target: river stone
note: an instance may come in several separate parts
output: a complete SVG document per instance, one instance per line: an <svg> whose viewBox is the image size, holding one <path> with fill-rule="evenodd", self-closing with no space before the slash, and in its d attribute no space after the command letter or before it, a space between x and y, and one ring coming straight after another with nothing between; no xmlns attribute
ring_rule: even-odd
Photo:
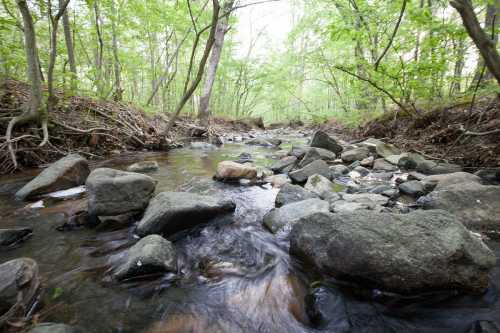
<svg viewBox="0 0 500 333"><path fill-rule="evenodd" d="M358 166L357 166L351 171L357 173L362 177L366 176L371 172L368 169L360 165Z"/></svg>
<svg viewBox="0 0 500 333"><path fill-rule="evenodd" d="M125 262L118 267L116 269L113 275L118 280L122 280L134 277L157 273L168 272L177 272L177 257L176 252L171 242L158 235L149 235L140 240L127 251Z"/></svg>
<svg viewBox="0 0 500 333"><path fill-rule="evenodd" d="M326 149L336 154L340 154L343 150L342 146L333 138L328 135L324 131L318 130L313 135L310 146L313 147L321 148Z"/></svg>
<svg viewBox="0 0 500 333"><path fill-rule="evenodd" d="M336 178L341 177L349 173L349 168L343 165L335 165L329 167L331 171L332 178Z"/></svg>
<svg viewBox="0 0 500 333"><path fill-rule="evenodd" d="M127 168L127 171L132 172L151 172L159 170L159 166L158 162L154 161L141 161L143 162L138 162L131 165Z"/></svg>
<svg viewBox="0 0 500 333"><path fill-rule="evenodd" d="M40 291L40 283L37 263L33 260L28 258L20 258L11 260L0 265L0 329L2 324L13 316L23 316L25 311L29 310L36 299Z"/></svg>
<svg viewBox="0 0 500 333"><path fill-rule="evenodd" d="M271 232L276 233L286 228L289 228L303 217L307 216L315 212L329 212L329 205L327 201L316 199L308 199L306 200L290 203L279 208L273 209L264 216L263 223Z"/></svg>
<svg viewBox="0 0 500 333"><path fill-rule="evenodd" d="M335 160L336 156L334 153L324 149L318 148L310 148L300 162L298 166L300 168L301 168L311 163L316 160L320 160L331 161Z"/></svg>
<svg viewBox="0 0 500 333"><path fill-rule="evenodd" d="M277 174L279 175L274 175L264 178L264 181L270 183L273 187L278 188L280 188L286 184L292 183L291 182L291 180L287 175L283 174Z"/></svg>
<svg viewBox="0 0 500 333"><path fill-rule="evenodd" d="M89 175L86 184L88 195L88 211L90 216L113 216L133 212L140 212L146 208L154 192L157 183L149 176L139 173L128 172L106 168L97 168Z"/></svg>
<svg viewBox="0 0 500 333"><path fill-rule="evenodd" d="M499 182L500 180L500 168L488 168L486 169L481 169L474 173L476 175L482 179L488 182Z"/></svg>
<svg viewBox="0 0 500 333"><path fill-rule="evenodd" d="M192 193L182 192L161 192L152 199L147 208L143 217L139 222L136 229L136 233L142 237L151 234L161 234L170 235L182 230L188 229L205 222L220 215L226 214L234 211L236 207L234 202L230 199L223 199L212 196L206 196Z"/></svg>
<svg viewBox="0 0 500 333"><path fill-rule="evenodd" d="M446 187L450 185L472 182L477 183L481 183L481 178L473 174L465 172L454 172L456 173L443 174L427 176L422 179L422 182L427 191L429 192L435 189L438 190Z"/></svg>
<svg viewBox="0 0 500 333"><path fill-rule="evenodd" d="M30 329L27 333L84 333L85 331L79 327L71 326L65 324L53 323L42 323L36 325Z"/></svg>
<svg viewBox="0 0 500 333"><path fill-rule="evenodd" d="M251 180L257 178L257 170L255 167L230 161L223 161L218 163L215 176L216 180L227 181L234 181L242 179L249 179Z"/></svg>
<svg viewBox="0 0 500 333"><path fill-rule="evenodd" d="M275 173L285 173L291 170L295 165L298 159L294 156L287 156L277 161L270 166L270 169Z"/></svg>
<svg viewBox="0 0 500 333"><path fill-rule="evenodd" d="M314 193L308 191L299 185L285 184L281 188L276 197L275 202L276 207L280 207L291 203L305 200L309 199L318 198L318 195Z"/></svg>
<svg viewBox="0 0 500 333"><path fill-rule="evenodd" d="M368 205L374 209L376 205L377 206L383 206L387 204L389 200L388 198L382 195L373 193L359 193L351 194L345 193L343 194L342 195L342 199L350 202L363 203Z"/></svg>
<svg viewBox="0 0 500 333"><path fill-rule="evenodd" d="M458 172L462 171L462 169L459 165L446 163L437 163L433 161L426 160L421 162L417 165L416 170L421 173L428 175L444 174Z"/></svg>
<svg viewBox="0 0 500 333"><path fill-rule="evenodd" d="M291 150L289 151L288 155L293 156L294 156L298 159L302 159L305 155L309 149L309 147L304 147L292 146Z"/></svg>
<svg viewBox="0 0 500 333"><path fill-rule="evenodd" d="M365 167L372 167L374 162L374 157L372 156L370 156L360 161L360 166Z"/></svg>
<svg viewBox="0 0 500 333"><path fill-rule="evenodd" d="M386 161L393 165L398 166L401 159L403 155L402 154L400 155L391 155L384 158Z"/></svg>
<svg viewBox="0 0 500 333"><path fill-rule="evenodd" d="M500 186L491 186L483 185L473 182L461 183L451 185L435 190L427 195L420 198L417 202L422 205L424 209L442 209L452 213L468 228L481 231L486 230L491 230L500 231Z"/></svg>
<svg viewBox="0 0 500 333"><path fill-rule="evenodd" d="M399 185L399 191L402 193L409 195L413 197L419 197L425 194L425 191L424 186L421 181L415 180L411 180L413 181L408 181L403 183Z"/></svg>
<svg viewBox="0 0 500 333"><path fill-rule="evenodd" d="M341 155L341 159L346 163L351 163L356 161L360 161L368 157L369 156L369 152L368 148L364 147L358 147L360 148L356 148L344 151Z"/></svg>
<svg viewBox="0 0 500 333"><path fill-rule="evenodd" d="M305 184L304 189L313 193L317 194L319 197L324 198L328 196L328 194L335 191L335 184L330 181L330 180L323 176L318 174L313 174L315 175L310 176Z"/></svg>
<svg viewBox="0 0 500 333"><path fill-rule="evenodd" d="M325 161L321 160L316 160L302 168L289 173L289 175L293 182L298 183L305 183L309 177L315 174L319 174L327 178L330 178L330 171L329 167Z"/></svg>
<svg viewBox="0 0 500 333"><path fill-rule="evenodd" d="M343 280L360 283L368 287L408 294L434 290L460 290L477 293L483 292L489 285L489 273L497 262L494 253L484 244L480 238L472 234L449 213L437 210L431 211L418 210L405 214L378 213L364 210L359 210L348 214L315 213L304 217L294 225L291 233L290 252L319 269L322 273Z"/></svg>
<svg viewBox="0 0 500 333"><path fill-rule="evenodd" d="M383 158L379 158L374 161L373 168L375 170L387 171L389 172L398 170L398 167L390 163L384 159Z"/></svg>
<svg viewBox="0 0 500 333"><path fill-rule="evenodd" d="M373 138L369 138L357 144L360 146L368 148L372 153L376 153L376 149L377 145L384 144L384 142L378 139Z"/></svg>
<svg viewBox="0 0 500 333"><path fill-rule="evenodd" d="M246 142L247 145L253 145L269 147L279 146L281 144L281 140L275 141L271 139L257 138L255 138Z"/></svg>
<svg viewBox="0 0 500 333"><path fill-rule="evenodd" d="M32 235L32 229L30 228L15 228L11 229L0 229L0 246L9 246L17 244Z"/></svg>
<svg viewBox="0 0 500 333"><path fill-rule="evenodd" d="M401 152L398 148L391 144L385 143L380 143L376 145L376 152L380 157L385 158L392 155L399 155L402 153Z"/></svg>
<svg viewBox="0 0 500 333"><path fill-rule="evenodd" d="M39 195L67 189L82 185L84 184L90 172L87 160L79 155L77 154L70 154L52 164L32 180L21 188L15 195L18 200L25 200Z"/></svg>
<svg viewBox="0 0 500 333"><path fill-rule="evenodd" d="M425 161L425 158L419 154L415 153L403 153L401 155L397 165L401 168L408 170L416 169L418 165L419 164Z"/></svg>

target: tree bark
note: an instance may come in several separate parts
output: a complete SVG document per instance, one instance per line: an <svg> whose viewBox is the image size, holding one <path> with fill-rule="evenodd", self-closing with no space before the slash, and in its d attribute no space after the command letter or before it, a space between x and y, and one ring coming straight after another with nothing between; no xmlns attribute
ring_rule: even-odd
<svg viewBox="0 0 500 333"><path fill-rule="evenodd" d="M62 19L63 26L66 46L71 76L71 90L74 92L77 88L77 70L75 56L74 46L71 28L69 18L67 11L64 12ZM62 7L65 1L63 0L59 0L59 6Z"/></svg>
<svg viewBox="0 0 500 333"><path fill-rule="evenodd" d="M121 67L119 59L118 48L118 44L116 24L117 18L117 12L115 4L115 0L111 0L111 11L112 17L111 21L112 35L112 46L114 62L113 63L114 67L115 85L115 91L112 98L116 101L122 101L123 91L121 84Z"/></svg>
<svg viewBox="0 0 500 333"><path fill-rule="evenodd" d="M458 11L462 18L463 23L469 35L479 50L484 60L486 66L500 85L500 56L496 50L496 46L487 34L481 27L475 14L472 6L469 0L454 0L449 3Z"/></svg>
<svg viewBox="0 0 500 333"><path fill-rule="evenodd" d="M210 115L210 100L212 91L216 76L217 69L219 64L224 41L224 37L228 28L228 21L229 15L226 15L217 21L214 44L211 53L208 65L207 75L202 95L200 99L199 111L198 116L201 126L207 127ZM234 3L234 0L228 0L224 5L224 13L229 13Z"/></svg>

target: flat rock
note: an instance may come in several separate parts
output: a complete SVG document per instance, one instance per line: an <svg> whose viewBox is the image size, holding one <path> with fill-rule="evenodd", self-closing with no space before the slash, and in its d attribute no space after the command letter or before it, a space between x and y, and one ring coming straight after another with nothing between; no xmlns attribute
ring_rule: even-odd
<svg viewBox="0 0 500 333"><path fill-rule="evenodd" d="M289 171L294 167L297 162L297 158L294 156L286 156L277 161L270 166L270 168L273 172L278 173L284 173Z"/></svg>
<svg viewBox="0 0 500 333"><path fill-rule="evenodd" d="M177 272L177 257L176 252L171 242L158 235L149 235L140 240L127 251L125 261L118 267L116 269L112 276L118 280L123 280L139 276L143 276L151 274L167 272Z"/></svg>
<svg viewBox="0 0 500 333"><path fill-rule="evenodd" d="M382 158L381 158L374 160L373 168L374 170L387 171L394 171L398 170L398 167Z"/></svg>
<svg viewBox="0 0 500 333"><path fill-rule="evenodd" d="M247 145L254 145L268 147L275 147L280 145L282 140L274 139L255 138L246 142Z"/></svg>
<svg viewBox="0 0 500 333"><path fill-rule="evenodd" d="M500 168L485 168L487 169L482 169L475 172L475 175L488 182L500 182Z"/></svg>
<svg viewBox="0 0 500 333"><path fill-rule="evenodd" d="M375 153L377 145L385 144L384 143L384 142L378 139L373 138L369 138L357 144L360 146L362 146L367 148L371 151L369 152Z"/></svg>
<svg viewBox="0 0 500 333"><path fill-rule="evenodd" d="M449 213L437 210L431 211L418 210L407 214L378 213L364 210L359 210L348 214L315 213L304 217L294 225L290 237L290 253L313 265L323 274L351 282L356 282L364 286L405 294L409 294L439 290L459 290L467 292L482 293L489 285L489 274L496 262L495 254L484 244L480 238L472 234Z"/></svg>
<svg viewBox="0 0 500 333"><path fill-rule="evenodd" d="M313 147L322 148L330 151L336 154L340 154L343 150L342 146L333 138L324 132L325 131L317 130L313 135L310 146Z"/></svg>
<svg viewBox="0 0 500 333"><path fill-rule="evenodd" d="M215 176L216 180L227 181L236 181L242 179L249 179L251 180L257 178L257 168L244 164L237 163L232 161L223 161L218 163Z"/></svg>
<svg viewBox="0 0 500 333"><path fill-rule="evenodd" d="M311 163L300 169L290 172L289 175L293 182L298 183L305 183L309 177L315 174L319 174L327 178L330 178L330 171L329 167L325 161L321 160L316 160Z"/></svg>
<svg viewBox="0 0 500 333"><path fill-rule="evenodd" d="M336 187L334 183L333 183L327 178L323 176L318 174L313 174L315 175L310 176L305 184L304 189L313 193L317 194L319 197L324 198L328 196L330 192L335 192Z"/></svg>
<svg viewBox="0 0 500 333"><path fill-rule="evenodd" d="M146 208L154 192L157 183L149 176L139 173L128 172L106 168L97 168L89 176L86 182L88 197L88 213L92 216L113 216L133 212L140 212Z"/></svg>
<svg viewBox="0 0 500 333"><path fill-rule="evenodd" d="M348 174L350 170L349 169L349 168L343 165L339 164L340 165L334 165L329 167L331 171L332 178L336 178L344 176Z"/></svg>
<svg viewBox="0 0 500 333"><path fill-rule="evenodd" d="M401 151L396 147L392 144L385 143L381 142L383 143L378 143L376 146L376 152L380 157L385 158L392 155L400 155Z"/></svg>
<svg viewBox="0 0 500 333"><path fill-rule="evenodd" d="M305 200L310 199L318 198L320 197L316 194L306 190L302 187L298 185L286 184L281 187L281 188L276 197L275 202L276 207L280 207L291 203Z"/></svg>
<svg viewBox="0 0 500 333"><path fill-rule="evenodd" d="M451 185L470 182L479 183L481 182L481 178L473 174L465 172L457 172L453 173L443 174L427 176L422 179L424 186L428 191L437 190L444 188Z"/></svg>
<svg viewBox="0 0 500 333"><path fill-rule="evenodd" d="M127 166L127 171L132 172L151 172L156 171L160 168L158 162L154 161L141 161L143 162L138 162L133 164L128 167Z"/></svg>
<svg viewBox="0 0 500 333"><path fill-rule="evenodd" d="M11 246L17 244L21 242L32 235L32 229L30 228L14 228L12 229L0 229L0 246Z"/></svg>
<svg viewBox="0 0 500 333"><path fill-rule="evenodd" d="M446 163L439 163L432 161L426 160L421 162L417 165L416 170L421 173L428 175L432 175L452 173L459 172L463 170L459 165Z"/></svg>
<svg viewBox="0 0 500 333"><path fill-rule="evenodd" d="M43 194L71 188L84 184L90 172L87 160L77 154L71 154L55 162L45 169L36 177L20 189L15 195L18 200L25 200Z"/></svg>
<svg viewBox="0 0 500 333"><path fill-rule="evenodd" d="M308 199L302 201L294 202L272 210L264 216L263 223L271 232L276 233L284 229L289 229L295 223L299 221L301 217L307 216L315 212L329 212L329 206L328 202L318 199Z"/></svg>
<svg viewBox="0 0 500 333"><path fill-rule="evenodd" d="M399 185L399 191L402 193L409 195L413 197L419 197L425 194L425 190L424 186L421 181L416 180L412 180L403 183Z"/></svg>
<svg viewBox="0 0 500 333"><path fill-rule="evenodd" d="M368 157L369 155L369 149L365 147L361 147L352 149L348 150L345 150L341 155L341 159L346 163L351 163L356 161L360 161Z"/></svg>
<svg viewBox="0 0 500 333"><path fill-rule="evenodd" d="M208 196L184 192L162 192L155 196L149 204L141 221L137 225L136 232L139 236L143 237L150 234L159 234L170 235L182 230L188 229L196 226L218 216L226 214L234 211L236 207L234 202L229 199L223 199L212 196Z"/></svg>
<svg viewBox="0 0 500 333"><path fill-rule="evenodd" d="M370 156L360 161L360 166L365 167L372 167L374 162L374 157L372 156Z"/></svg>
<svg viewBox="0 0 500 333"><path fill-rule="evenodd" d="M272 186L276 188L280 188L286 184L290 184L291 183L291 179L286 175L282 174L277 174L279 175L275 175L269 176L264 178L264 181L270 183Z"/></svg>
<svg viewBox="0 0 500 333"><path fill-rule="evenodd" d="M310 148L299 163L297 167L301 168L311 163L316 160L332 161L336 159L336 154L325 149L319 148Z"/></svg>

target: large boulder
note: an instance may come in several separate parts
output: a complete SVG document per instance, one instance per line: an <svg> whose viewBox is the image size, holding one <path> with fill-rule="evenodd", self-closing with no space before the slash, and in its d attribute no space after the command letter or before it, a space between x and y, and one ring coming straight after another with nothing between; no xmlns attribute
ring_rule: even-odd
<svg viewBox="0 0 500 333"><path fill-rule="evenodd" d="M336 157L335 153L329 151L325 149L319 148L310 148L299 163L298 167L301 168L311 163L316 160L333 161Z"/></svg>
<svg viewBox="0 0 500 333"><path fill-rule="evenodd" d="M438 190L454 184L466 183L470 182L479 183L481 182L481 178L473 174L465 172L457 172L453 173L434 175L427 176L422 179L422 184L423 182L425 188L429 190L434 190L434 189Z"/></svg>
<svg viewBox="0 0 500 333"><path fill-rule="evenodd" d="M66 324L54 323L42 323L34 326L30 329L29 329L28 333L84 333L85 331L79 327L67 325Z"/></svg>
<svg viewBox="0 0 500 333"><path fill-rule="evenodd" d="M419 197L425 194L425 191L424 186L421 181L416 180L412 180L403 183L399 185L399 188L400 192L408 195L414 197Z"/></svg>
<svg viewBox="0 0 500 333"><path fill-rule="evenodd" d="M407 214L376 213L362 210L346 214L316 213L303 218L292 228L291 237L290 252L316 267L324 274L343 280L360 283L368 287L408 294L434 290L460 290L479 293L485 290L489 283L489 273L495 265L496 259L492 251L476 236L471 233L449 213L437 210L431 211L418 210Z"/></svg>
<svg viewBox="0 0 500 333"><path fill-rule="evenodd" d="M383 143L378 143L376 146L376 152L380 157L385 158L392 155L397 155L401 154L401 152L398 148L391 144L385 143L381 142Z"/></svg>
<svg viewBox="0 0 500 333"><path fill-rule="evenodd" d="M313 192L322 198L327 198L330 193L335 192L336 186L330 180L323 176L318 174L313 174L315 175L310 176L307 181L304 187L307 191Z"/></svg>
<svg viewBox="0 0 500 333"><path fill-rule="evenodd" d="M264 216L263 223L271 232L276 233L279 231L291 228L296 223L303 217L310 215L316 212L329 212L329 205L326 201L318 199L308 199L302 201L294 202L272 210Z"/></svg>
<svg viewBox="0 0 500 333"><path fill-rule="evenodd" d="M474 230L491 230L500 231L500 186L491 186L483 185L473 182L453 184L436 190L421 198L417 201L422 205L424 209L442 209L452 213L467 227Z"/></svg>
<svg viewBox="0 0 500 333"><path fill-rule="evenodd" d="M328 165L325 161L321 160L316 160L311 163L300 169L290 172L289 175L293 182L298 183L305 183L309 177L315 174L321 175L327 178L331 178L330 170Z"/></svg>
<svg viewBox="0 0 500 333"><path fill-rule="evenodd" d="M151 274L167 272L177 272L177 257L176 252L171 242L158 235L150 235L140 240L128 250L124 262L115 269L113 276L118 280L123 280L139 276L143 276Z"/></svg>
<svg viewBox="0 0 500 333"><path fill-rule="evenodd" d="M333 138L324 132L320 130L317 130L313 135L310 146L313 147L321 148L326 149L336 154L340 154L343 150L342 146Z"/></svg>
<svg viewBox="0 0 500 333"><path fill-rule="evenodd" d="M287 175L283 174L280 174L276 175L268 176L264 178L264 182L270 183L273 187L278 188L280 188L286 184L290 184L291 182L291 180Z"/></svg>
<svg viewBox="0 0 500 333"><path fill-rule="evenodd" d="M369 152L375 153L377 145L385 144L384 143L384 142L378 139L373 138L369 138L357 144L359 146L365 147L369 149L371 151Z"/></svg>
<svg viewBox="0 0 500 333"><path fill-rule="evenodd" d="M459 172L463 170L459 165L447 163L439 163L429 160L425 160L418 163L416 170L421 173L428 175L432 175L452 173Z"/></svg>
<svg viewBox="0 0 500 333"><path fill-rule="evenodd" d="M19 243L32 235L32 229L30 228L14 228L12 229L0 229L0 247L3 246L11 246Z"/></svg>
<svg viewBox="0 0 500 333"><path fill-rule="evenodd" d="M270 166L270 169L275 173L286 173L290 171L295 165L297 162L297 158L294 156L286 156L277 161Z"/></svg>
<svg viewBox="0 0 500 333"><path fill-rule="evenodd" d="M235 202L229 199L222 199L212 196L206 196L192 193L182 192L161 192L152 199L147 208L143 217L139 222L136 229L136 233L142 237L151 234L159 234L170 235L182 230L190 228L205 222L217 216L232 212L236 209Z"/></svg>
<svg viewBox="0 0 500 333"><path fill-rule="evenodd" d="M84 184L90 172L87 160L79 155L77 154L70 154L54 163L44 170L36 177L20 189L15 195L17 199L22 200L29 199L39 195L75 187Z"/></svg>
<svg viewBox="0 0 500 333"><path fill-rule="evenodd" d="M280 207L291 203L315 198L319 198L320 197L316 194L306 190L302 187L298 185L286 184L281 187L281 188L276 197L275 202L276 207Z"/></svg>
<svg viewBox="0 0 500 333"><path fill-rule="evenodd" d="M218 163L215 176L216 180L227 181L236 181L242 179L249 179L251 180L257 178L257 170L255 167L244 164L237 163L232 161L223 161Z"/></svg>
<svg viewBox="0 0 500 333"><path fill-rule="evenodd" d="M0 265L0 330L5 322L14 316L23 316L32 306L39 294L40 290L40 284L38 272L38 265L34 260L27 258L19 258L4 263Z"/></svg>
<svg viewBox="0 0 500 333"><path fill-rule="evenodd" d="M341 158L343 162L347 163L351 163L357 161L361 161L368 157L369 155L369 149L365 147L358 147L360 148L356 148L344 151L341 155Z"/></svg>
<svg viewBox="0 0 500 333"><path fill-rule="evenodd" d="M89 176L86 182L88 194L88 213L92 216L113 216L133 212L140 212L146 208L154 192L157 183L150 177L144 174L128 172L106 168L100 168L94 170Z"/></svg>

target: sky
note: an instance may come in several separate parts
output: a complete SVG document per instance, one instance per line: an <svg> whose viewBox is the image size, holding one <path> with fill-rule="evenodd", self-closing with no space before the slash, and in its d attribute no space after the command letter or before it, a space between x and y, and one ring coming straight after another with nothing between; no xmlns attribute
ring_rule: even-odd
<svg viewBox="0 0 500 333"><path fill-rule="evenodd" d="M238 44L235 51L236 57L245 58L253 41L257 39L256 43L252 50L251 57L264 57L272 50L278 50L283 49L284 43L293 25L293 12L291 2L293 0L281 0L277 1L258 4L236 10L236 14L238 21L235 27L236 38L235 39ZM263 1L261 0L245 0L240 2L240 5L248 4Z"/></svg>

